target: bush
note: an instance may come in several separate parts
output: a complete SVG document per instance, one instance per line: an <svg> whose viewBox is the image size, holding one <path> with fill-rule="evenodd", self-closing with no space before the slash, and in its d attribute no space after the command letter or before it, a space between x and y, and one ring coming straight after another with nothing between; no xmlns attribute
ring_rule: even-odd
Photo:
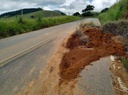
<svg viewBox="0 0 128 95"><path fill-rule="evenodd" d="M118 37L118 41L119 40L125 45L126 51L127 53L128 51L128 21L120 21L116 22L110 22L106 24L102 27L103 32L107 32L112 34L115 35L116 35L116 40ZM119 35L121 36L118 36Z"/></svg>
<svg viewBox="0 0 128 95"><path fill-rule="evenodd" d="M17 22L20 24L24 24L23 18L21 17L19 17Z"/></svg>
<svg viewBox="0 0 128 95"><path fill-rule="evenodd" d="M82 45L86 45L87 42L89 42L89 36L85 35L81 35L80 40L82 44Z"/></svg>
<svg viewBox="0 0 128 95"><path fill-rule="evenodd" d="M107 32L111 33L115 35L120 35L126 38L128 38L128 21L125 21L121 20L123 21L114 22L110 22L105 24L102 29L103 29L103 32Z"/></svg>

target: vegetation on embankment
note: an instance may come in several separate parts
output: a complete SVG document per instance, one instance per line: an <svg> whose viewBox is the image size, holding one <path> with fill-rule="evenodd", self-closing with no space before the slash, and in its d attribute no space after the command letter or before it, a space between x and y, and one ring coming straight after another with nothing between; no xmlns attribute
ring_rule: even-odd
<svg viewBox="0 0 128 95"><path fill-rule="evenodd" d="M31 31L40 29L52 26L61 24L74 21L77 20L81 19L79 18L81 17L69 16L64 16L49 18L41 18L40 16L36 19L24 19L20 17L20 18L10 20L6 21L8 20L5 21L4 19L0 20L0 39L3 38L15 35L24 33L29 32Z"/></svg>
<svg viewBox="0 0 128 95"><path fill-rule="evenodd" d="M128 9L128 0L120 0L119 2L110 7L108 11L100 14L99 17L101 24L103 25L108 22L113 21L115 21L123 18L123 16L127 13Z"/></svg>
<svg viewBox="0 0 128 95"><path fill-rule="evenodd" d="M118 36L117 38L121 40L122 40L122 41L124 44L126 48L126 52L128 52L128 30L127 32L128 28L128 21L124 19L128 19L128 0L119 0L119 2L110 7L107 11L102 13L98 16L100 21L103 26L102 28L104 32L105 31L109 33L111 33L115 35L120 35L120 37ZM128 58L124 58L126 57L122 58L122 60L121 60L125 67L128 68Z"/></svg>
<svg viewBox="0 0 128 95"><path fill-rule="evenodd" d="M105 33L109 33L115 35L116 35L116 37L112 39L115 40L117 42L119 42L123 44L125 47L127 53L128 51L128 21L126 20L122 20L120 21L115 21L107 23L104 25L103 24L102 31ZM121 60L125 67L128 69L128 52L126 56L127 56L127 58L123 57L125 58L121 58L123 59Z"/></svg>
<svg viewBox="0 0 128 95"><path fill-rule="evenodd" d="M128 70L128 58L127 60L124 56L121 61L122 61L124 65Z"/></svg>

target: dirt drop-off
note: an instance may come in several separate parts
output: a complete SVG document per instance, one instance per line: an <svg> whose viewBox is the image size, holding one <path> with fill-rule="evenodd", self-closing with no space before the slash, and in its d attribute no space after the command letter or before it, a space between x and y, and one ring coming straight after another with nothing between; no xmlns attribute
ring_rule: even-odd
<svg viewBox="0 0 128 95"><path fill-rule="evenodd" d="M82 43L80 39L80 35L76 35L75 33L71 35L71 36L68 40L66 47L67 48L69 49L69 52L66 52L63 57L59 66L60 72L59 74L61 78L60 80L60 84L64 81L69 81L78 77L80 72L84 69L84 67L90 64L91 64L91 62L95 61L103 57L109 56L110 55L121 56L125 55L125 48L123 44L115 42L112 38L113 37L115 37L111 34L107 33L103 33L102 30L101 30L97 28L84 28L86 29L82 30L83 34L88 36L89 37L89 41L84 45Z"/></svg>

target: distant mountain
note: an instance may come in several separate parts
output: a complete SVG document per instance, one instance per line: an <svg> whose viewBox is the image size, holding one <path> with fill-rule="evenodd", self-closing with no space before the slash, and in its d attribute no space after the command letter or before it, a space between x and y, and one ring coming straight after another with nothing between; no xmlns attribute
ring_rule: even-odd
<svg viewBox="0 0 128 95"><path fill-rule="evenodd" d="M54 12L61 13L63 15L67 15L65 13L59 10L54 10Z"/></svg>
<svg viewBox="0 0 128 95"><path fill-rule="evenodd" d="M44 10L40 8L28 8L26 9L22 9L10 12L4 13L0 15L0 18L5 17L10 17L18 15L21 15L23 11L23 14L26 14L39 11Z"/></svg>
<svg viewBox="0 0 128 95"><path fill-rule="evenodd" d="M23 17L26 18L36 18L40 15L42 17L50 17L59 16L66 15L66 14L58 10L51 11L49 10L44 10L41 8L29 8L25 9L22 9L14 11L4 13L0 15L0 18L12 18L20 16L22 13L23 15Z"/></svg>

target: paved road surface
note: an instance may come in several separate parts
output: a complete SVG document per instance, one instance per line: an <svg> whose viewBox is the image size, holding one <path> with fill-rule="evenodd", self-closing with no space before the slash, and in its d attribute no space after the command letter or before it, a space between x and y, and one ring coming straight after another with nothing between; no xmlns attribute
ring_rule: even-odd
<svg viewBox="0 0 128 95"><path fill-rule="evenodd" d="M16 36L11 37L0 40L0 67L6 63L12 59L16 57L20 54L22 53L26 53L26 51L31 50L32 50L38 46L42 46L40 45L47 43L52 40L59 36L62 33L73 31L74 31L75 28L79 26L78 25L82 22L88 22L93 21L96 25L100 25L99 21L97 21L99 20L94 18L92 19L85 19L83 20L70 23L56 26L53 27L40 30L29 33L23 34Z"/></svg>
<svg viewBox="0 0 128 95"><path fill-rule="evenodd" d="M48 58L50 58L54 50L55 45L55 41L57 37L59 37L63 35L67 35L75 30L81 22L88 22L92 21L98 25L99 25L99 23L98 19L92 18L94 19L89 18L91 19L85 19L82 21L77 21L69 23L56 26L49 28L43 29L20 35L7 38L0 40L0 95L14 95L18 92L23 91L27 85L29 83L33 80L35 80L37 79L40 72L47 62Z"/></svg>
<svg viewBox="0 0 128 95"><path fill-rule="evenodd" d="M110 66L112 62L110 58L111 57L105 57L107 58L102 58L99 60L95 62L92 62L92 65L86 66L84 70L82 70L82 73L81 71L80 76L82 76L79 80L79 84L80 88L84 91L82 92L85 92L85 95L115 95L112 84L112 79L111 77L112 75L109 69ZM84 87L85 85L85 89L83 89Z"/></svg>

